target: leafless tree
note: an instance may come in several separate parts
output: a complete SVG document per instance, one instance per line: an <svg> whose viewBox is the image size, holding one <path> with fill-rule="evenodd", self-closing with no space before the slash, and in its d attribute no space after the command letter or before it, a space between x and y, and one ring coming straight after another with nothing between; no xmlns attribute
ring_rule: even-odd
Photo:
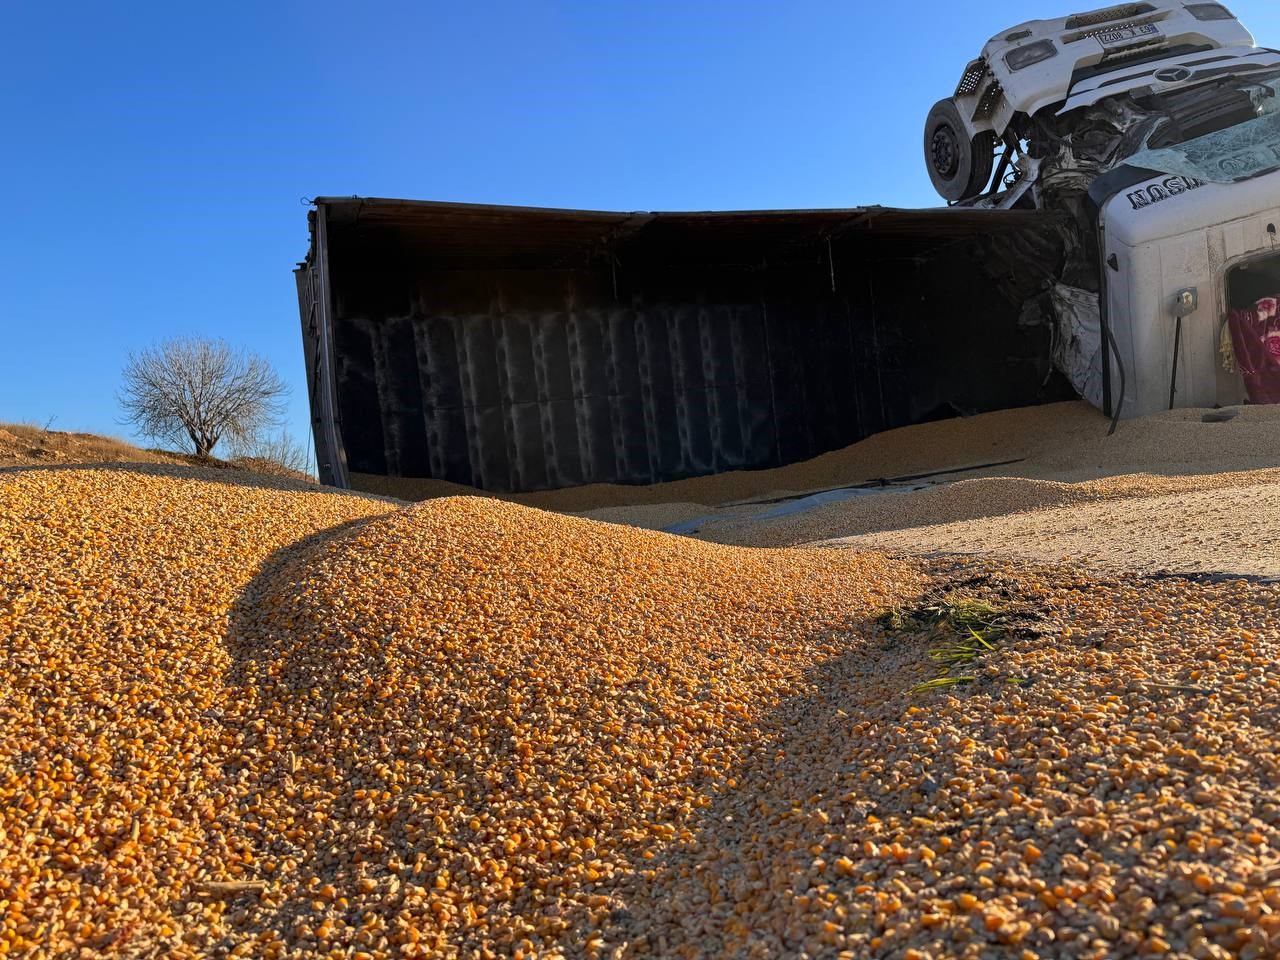
<svg viewBox="0 0 1280 960"><path fill-rule="evenodd" d="M156 347L130 354L123 372L123 385L118 398L127 420L149 437L181 446L190 442L198 456L209 456L220 440L249 441L280 421L288 388L265 358L230 346L221 339L181 338L164 341Z"/></svg>
<svg viewBox="0 0 1280 960"><path fill-rule="evenodd" d="M233 441L230 448L230 458L234 461L240 460L251 461L265 461L280 467L286 471L314 476L314 469L308 448L296 440L285 429L277 433Z"/></svg>

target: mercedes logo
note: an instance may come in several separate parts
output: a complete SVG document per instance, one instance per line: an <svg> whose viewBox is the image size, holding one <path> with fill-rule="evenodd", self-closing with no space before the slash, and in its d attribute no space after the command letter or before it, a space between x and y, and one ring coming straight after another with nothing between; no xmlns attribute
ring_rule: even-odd
<svg viewBox="0 0 1280 960"><path fill-rule="evenodd" d="M1184 67L1176 67L1174 68L1168 68L1157 71L1154 75L1156 80L1165 83L1172 83L1184 81L1188 79L1192 76L1192 72L1188 69Z"/></svg>

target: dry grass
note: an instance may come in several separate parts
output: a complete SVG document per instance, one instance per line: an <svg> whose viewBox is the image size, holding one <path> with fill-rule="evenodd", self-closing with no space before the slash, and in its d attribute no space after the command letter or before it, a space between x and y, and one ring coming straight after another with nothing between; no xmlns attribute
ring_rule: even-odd
<svg viewBox="0 0 1280 960"><path fill-rule="evenodd" d="M169 454L178 461L202 468L218 470L231 470L288 479L319 486L317 480L310 474L291 468L271 459L259 457L237 457L227 460L209 457L203 458L190 454Z"/></svg>
<svg viewBox="0 0 1280 960"><path fill-rule="evenodd" d="M117 438L84 433L49 430L30 423L0 423L0 466L70 463L137 462L144 463L182 463L178 456L164 452L144 449Z"/></svg>
<svg viewBox="0 0 1280 960"><path fill-rule="evenodd" d="M87 433L49 430L32 423L0 423L0 467L113 463L183 464L202 468L236 470L311 483L317 482L313 476L261 457L239 457L228 460L198 457L192 454L139 447L117 438Z"/></svg>

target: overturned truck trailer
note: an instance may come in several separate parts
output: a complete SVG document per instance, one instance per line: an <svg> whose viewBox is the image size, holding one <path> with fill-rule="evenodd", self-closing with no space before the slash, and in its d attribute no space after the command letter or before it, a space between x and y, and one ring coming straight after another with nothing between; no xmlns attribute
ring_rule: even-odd
<svg viewBox="0 0 1280 960"><path fill-rule="evenodd" d="M444 480L495 492L520 492L600 482L642 484L799 461L898 425L1079 395L1116 420L1175 407L1280 402L1280 50L1261 46L1220 3L1149 0L1023 23L990 39L925 121L925 169L948 207L934 210L857 209L710 213L604 213L351 198L319 198L311 215L311 249L297 274L320 476L327 483L399 493L395 479Z"/></svg>
<svg viewBox="0 0 1280 960"><path fill-rule="evenodd" d="M938 210L863 209L690 213L620 213L333 197L317 199L310 217L311 247L296 273L320 478L335 486L395 491L395 478L444 480L493 492L521 492L595 483L646 484L731 470L783 465L842 447L881 430L939 418L1062 399L1075 394L1052 365L1051 287L1061 271L1069 232L1062 218L1046 211L951 208Z"/></svg>

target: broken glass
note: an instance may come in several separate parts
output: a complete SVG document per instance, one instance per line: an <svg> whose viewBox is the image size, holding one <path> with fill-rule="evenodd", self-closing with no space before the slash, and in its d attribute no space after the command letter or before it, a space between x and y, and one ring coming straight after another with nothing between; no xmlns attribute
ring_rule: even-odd
<svg viewBox="0 0 1280 960"><path fill-rule="evenodd" d="M1280 168L1280 96L1280 79L1256 85L1263 93L1255 98L1260 115L1254 119L1165 148L1140 150L1125 161L1128 165L1210 182L1229 183L1249 179Z"/></svg>

